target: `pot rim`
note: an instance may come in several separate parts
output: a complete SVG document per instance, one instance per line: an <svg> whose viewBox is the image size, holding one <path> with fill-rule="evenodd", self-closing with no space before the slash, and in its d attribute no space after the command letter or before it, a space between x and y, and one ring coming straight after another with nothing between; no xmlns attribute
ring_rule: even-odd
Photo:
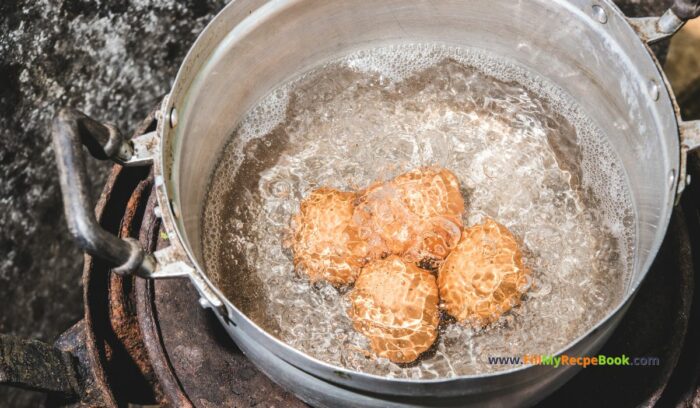
<svg viewBox="0 0 700 408"><path fill-rule="evenodd" d="M210 36L220 28L216 24L233 6L260 3L251 13L263 12L272 13L283 6L282 2L265 3L259 0L233 0L207 26L190 49L178 72L170 93L165 97L161 109L161 118L166 119L158 121L157 132L159 139L159 148L154 157L154 168L156 177L161 177L161 182L156 181L156 189L163 222L171 242L181 248L186 259L180 259L191 266L187 274L202 295L219 315L228 314L224 319L236 318L235 331L248 327L256 331L257 336L252 337L256 342L264 341L263 347L281 359L307 372L305 368L300 367L292 360L304 360L310 362L320 371L333 372L338 380L349 379L359 379L378 384L377 390L382 390L382 384L404 385L410 387L417 385L453 384L462 381L474 381L495 379L510 376L518 376L520 384L537 381L551 366L520 365L504 370L486 373L431 379L392 378L353 370L325 362L290 346L260 327L237 308L210 279L199 264L187 242L183 225L178 222L172 205L178 205L170 192L174 188L170 160L174 160L169 138L173 137L168 117L175 104L175 90L189 86L187 79L193 75L190 64L202 52L201 47L209 46ZM610 0L600 0L596 3L603 5L608 12L608 19L617 19L625 22L627 35L636 38L635 47L643 47L647 59L639 64L654 64L657 82L661 83L659 103L670 103L676 115L674 119L676 134L680 145L681 135L678 129L680 118L677 102L661 66L649 47L634 30L621 10ZM605 329L612 332L624 311L636 294L659 250L662 240L656 240L636 282L630 284L618 303L593 326L558 350L552 355L561 355L574 348L585 338L600 330L609 322L614 321L614 326ZM573 13L584 13L581 9L567 0L554 0ZM666 231L670 223L671 211L667 212L658 227ZM676 161L672 165L677 171L682 165L682 151L679 147ZM673 192L677 189L680 177L676 177L673 183ZM289 359L284 352L296 358ZM535 370L541 375L533 376Z"/></svg>

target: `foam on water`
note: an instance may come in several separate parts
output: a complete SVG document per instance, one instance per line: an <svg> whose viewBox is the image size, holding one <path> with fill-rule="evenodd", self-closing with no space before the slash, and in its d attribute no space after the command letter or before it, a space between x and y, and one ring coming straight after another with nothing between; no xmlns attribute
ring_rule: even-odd
<svg viewBox="0 0 700 408"><path fill-rule="evenodd" d="M554 353L597 323L621 299L634 254L634 216L625 176L615 154L595 125L562 91L513 63L479 52L440 45L406 44L362 51L318 67L272 92L244 117L222 155L211 181L203 216L205 267L228 297L256 323L294 347L327 362L368 373L405 378L435 378L497 371L513 367L488 365L487 356ZM460 179L466 204L465 225L473 225L488 215L507 226L523 242L527 265L533 270L533 285L521 304L494 325L479 331L453 324L443 324L436 346L416 363L402 367L384 359L367 358L368 341L354 330L346 313L348 302L343 293L324 283L313 286L295 274L289 251L283 246L292 215L298 211L300 201L315 188L326 186L349 190L365 187L375 179L387 179L422 165L440 165L454 172Z"/></svg>

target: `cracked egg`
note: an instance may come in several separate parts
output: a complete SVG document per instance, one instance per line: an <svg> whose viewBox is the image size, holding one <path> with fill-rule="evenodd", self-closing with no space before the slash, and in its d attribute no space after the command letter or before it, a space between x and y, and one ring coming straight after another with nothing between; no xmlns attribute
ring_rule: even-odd
<svg viewBox="0 0 700 408"><path fill-rule="evenodd" d="M527 287L529 280L530 270L524 266L521 251L513 234L504 226L487 217L483 223L464 230L460 242L441 265L437 281L444 309L459 322L471 324L475 326L484 326L493 322L520 302L520 297Z"/></svg>
<svg viewBox="0 0 700 408"><path fill-rule="evenodd" d="M459 181L453 173L446 169L434 167L424 167L403 174L390 181L375 183L364 191L359 197L353 216L353 223L357 227L360 238L367 242L370 254L375 258L391 254L399 255L409 262L424 262L431 266L437 266L458 243L461 235L464 201L460 191Z"/></svg>
<svg viewBox="0 0 700 408"><path fill-rule="evenodd" d="M398 363L408 363L417 359L419 355L430 348L437 337L439 320L438 301L438 290L435 277L429 272L403 260L393 254L385 259L372 261L363 268L350 295L351 305L348 314L352 320L354 328L368 338L372 349L377 355Z"/></svg>
<svg viewBox="0 0 700 408"><path fill-rule="evenodd" d="M311 193L301 204L299 213L294 216L292 223L293 233L291 239L295 267L301 272L307 275L313 283L324 279L335 286L347 285L354 282L362 266L365 262L366 244L358 239L356 230L349 227L354 208L355 193L341 191L329 188L319 188Z"/></svg>

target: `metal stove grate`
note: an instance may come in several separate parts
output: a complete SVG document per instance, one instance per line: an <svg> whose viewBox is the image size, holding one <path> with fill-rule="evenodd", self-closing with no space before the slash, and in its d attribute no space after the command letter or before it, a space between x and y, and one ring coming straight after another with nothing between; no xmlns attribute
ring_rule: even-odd
<svg viewBox="0 0 700 408"><path fill-rule="evenodd" d="M150 281L110 274L107 263L86 256L83 276L85 313L84 319L64 333L55 345L16 343L15 366L8 367L8 352L0 362L0 376L15 375L14 383L50 391L48 406L96 406L161 405L185 407L244 406L271 406L300 407L307 406L273 383L248 360L227 335L212 314L199 306L197 292L185 279ZM648 276L624 319L601 352L608 355L653 356L661 358L661 365L654 367L591 367L584 370L538 406L544 407L567 406L700 406L700 293L693 264L700 265L700 187L696 182L684 195L682 204L676 208L666 239ZM97 219L108 231L137 238L150 250L167 245L152 207L156 205L150 169L114 166L96 208ZM696 180L700 180L700 157L693 156L688 169ZM151 113L136 133L141 134L155 128L155 117ZM35 352L56 354L55 361L37 361ZM47 364L59 374L50 380L40 376ZM3 336L0 345L7 349L10 340Z"/></svg>
<svg viewBox="0 0 700 408"><path fill-rule="evenodd" d="M112 323L106 327L93 324L96 343L110 346L102 348L106 378L105 388L109 389L117 402L155 402L181 406L226 406L261 405L305 406L271 382L250 363L221 328L213 315L198 306L196 290L185 280L151 281L113 276L106 282L106 265L93 261L86 264L86 299L103 303L109 298L108 314L98 318ZM665 242L648 276L625 318L601 352L608 355L655 356L662 360L657 367L595 367L585 369L563 387L541 403L541 407L609 405L619 406L690 405L699 401L698 375L700 363L700 291L696 291L694 264L700 264L700 205L700 186L695 185L684 197L682 205L676 208ZM116 226L115 211L107 208L111 202L122 197L116 190L134 185L130 178L139 180L126 206L121 223L121 233L137 237L150 249L166 244L159 232L159 223L151 211L155 203L151 190L151 176L116 167L104 192L100 207L103 223ZM129 367L108 357L118 348L110 340L120 340L133 366ZM130 372L141 374L140 386L124 386L122 377ZM691 171L700 181L700 161L696 156L691 162Z"/></svg>

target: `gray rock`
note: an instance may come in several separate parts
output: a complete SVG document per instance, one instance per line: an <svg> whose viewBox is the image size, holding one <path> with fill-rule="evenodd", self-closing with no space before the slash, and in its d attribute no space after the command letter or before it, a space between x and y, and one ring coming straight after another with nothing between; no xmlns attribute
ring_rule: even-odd
<svg viewBox="0 0 700 408"><path fill-rule="evenodd" d="M61 106L73 106L101 120L116 123L125 134L141 120L169 88L184 56L197 35L224 5L224 0L108 0L69 0L45 1L1 0L0 5L0 297L2 304L0 315L0 332L50 341L82 317L81 283L82 255L67 234L50 140L49 125L56 109ZM0 405L19 406L36 405L32 394L7 392L0 387ZM91 161L88 169L93 178L93 193L98 194L110 165Z"/></svg>

